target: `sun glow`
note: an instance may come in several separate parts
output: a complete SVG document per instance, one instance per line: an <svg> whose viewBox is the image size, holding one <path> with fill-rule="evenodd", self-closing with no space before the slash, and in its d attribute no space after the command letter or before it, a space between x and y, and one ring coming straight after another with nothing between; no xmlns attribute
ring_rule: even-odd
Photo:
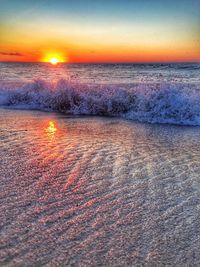
<svg viewBox="0 0 200 267"><path fill-rule="evenodd" d="M63 56L57 53L49 53L47 54L43 57L41 61L43 62L52 63L50 64L55 65L59 63L66 62L66 58Z"/></svg>
<svg viewBox="0 0 200 267"><path fill-rule="evenodd" d="M55 58L52 58L48 61L52 64L55 65L60 62L59 61L58 59L54 57Z"/></svg>

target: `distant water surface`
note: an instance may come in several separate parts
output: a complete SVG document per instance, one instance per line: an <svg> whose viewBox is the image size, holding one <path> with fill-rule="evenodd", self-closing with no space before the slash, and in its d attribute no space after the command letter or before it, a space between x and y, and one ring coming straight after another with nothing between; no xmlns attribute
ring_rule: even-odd
<svg viewBox="0 0 200 267"><path fill-rule="evenodd" d="M23 81L25 82L40 78L50 81L54 81L60 79L68 79L82 83L121 84L144 83L161 83L165 82L188 83L194 83L199 82L200 76L200 63L186 63L140 64L78 64L62 63L55 66L48 63L0 63L0 81L9 82Z"/></svg>

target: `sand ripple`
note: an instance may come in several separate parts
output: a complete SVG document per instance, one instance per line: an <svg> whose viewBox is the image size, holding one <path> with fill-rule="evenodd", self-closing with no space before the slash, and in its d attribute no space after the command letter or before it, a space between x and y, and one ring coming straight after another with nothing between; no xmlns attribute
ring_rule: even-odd
<svg viewBox="0 0 200 267"><path fill-rule="evenodd" d="M0 266L159 266L200 266L200 181L199 177L200 169L200 147L199 128L142 124L124 121L117 119L85 118L67 118L63 116L27 111L0 110L0 255Z"/></svg>

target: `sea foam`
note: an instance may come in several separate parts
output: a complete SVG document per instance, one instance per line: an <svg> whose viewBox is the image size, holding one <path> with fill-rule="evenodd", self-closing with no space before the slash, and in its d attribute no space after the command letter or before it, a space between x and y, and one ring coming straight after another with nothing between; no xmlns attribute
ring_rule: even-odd
<svg viewBox="0 0 200 267"><path fill-rule="evenodd" d="M127 119L153 123L167 123L183 125L200 125L200 89L198 84L138 84L131 87L114 85L81 84L62 79L55 83L50 83L43 80L38 80L28 83L14 85L0 85L0 105L12 108L21 108L60 112L68 114L81 115L90 115L109 116L122 117Z"/></svg>

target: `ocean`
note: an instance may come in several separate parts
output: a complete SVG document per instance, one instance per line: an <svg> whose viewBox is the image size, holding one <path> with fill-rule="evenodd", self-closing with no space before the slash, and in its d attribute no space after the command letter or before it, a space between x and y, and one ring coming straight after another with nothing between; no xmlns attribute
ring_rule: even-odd
<svg viewBox="0 0 200 267"><path fill-rule="evenodd" d="M7 266L151 266L200 266L200 163L200 64L77 64L60 64L53 66L47 64L15 63L0 63L1 76L0 81L0 266Z"/></svg>
<svg viewBox="0 0 200 267"><path fill-rule="evenodd" d="M0 106L7 106L14 108L22 108L61 112L66 114L83 115L91 115L121 117L131 120L154 123L165 123L187 125L199 125L200 123L200 63L148 64L59 64L55 66L45 63L0 63L1 76L0 77Z"/></svg>

